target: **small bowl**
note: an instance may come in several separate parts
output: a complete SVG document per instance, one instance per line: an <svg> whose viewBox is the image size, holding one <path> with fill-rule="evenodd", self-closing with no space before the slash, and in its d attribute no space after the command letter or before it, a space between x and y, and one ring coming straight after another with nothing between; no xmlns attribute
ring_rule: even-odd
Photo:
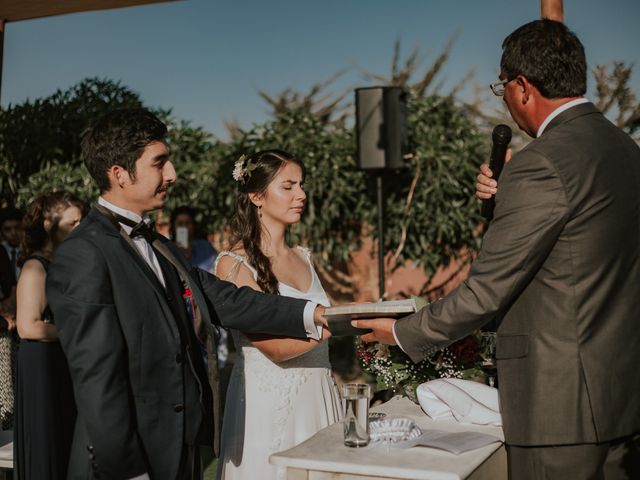
<svg viewBox="0 0 640 480"><path fill-rule="evenodd" d="M400 418L385 419L371 422L369 425L370 433L370 438L372 442L376 442L395 443L414 439L422 435L422 431L418 428L413 420L407 418L399 417Z"/></svg>

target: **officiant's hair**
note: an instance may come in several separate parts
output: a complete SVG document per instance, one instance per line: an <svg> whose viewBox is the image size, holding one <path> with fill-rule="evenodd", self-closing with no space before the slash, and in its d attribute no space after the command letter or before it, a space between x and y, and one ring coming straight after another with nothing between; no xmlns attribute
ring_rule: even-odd
<svg viewBox="0 0 640 480"><path fill-rule="evenodd" d="M278 294L278 281L273 273L270 260L261 250L261 242L263 231L261 224L259 208L252 203L249 197L249 193L264 194L270 184L281 169L288 163L295 163L301 168L303 180L305 176L305 169L303 163L284 150L273 149L256 152L250 155L245 161L244 165L252 165L252 169L243 182L238 182L238 191L235 204L235 212L230 225L231 232L230 245L235 246L241 244L245 251L250 264L257 270L257 284L264 292Z"/></svg>
<svg viewBox="0 0 640 480"><path fill-rule="evenodd" d="M167 127L157 116L147 110L140 108L110 110L101 117L88 129L84 132L81 144L82 152L81 157L91 175L102 193L109 191L111 187L107 172L114 164L123 167L134 180L136 173L136 162L143 152L146 146L155 141L166 143Z"/></svg>
<svg viewBox="0 0 640 480"><path fill-rule="evenodd" d="M24 263L24 260L35 252L44 248L50 238L54 243L54 247L56 247L56 232L63 213L66 209L76 206L81 212L83 218L86 214L87 210L86 204L77 197L70 193L63 191L57 192L48 192L40 194L30 205L28 210L23 220L24 234L21 246L21 257L19 261L20 266ZM51 223L51 227L48 232L44 226L47 219Z"/></svg>
<svg viewBox="0 0 640 480"><path fill-rule="evenodd" d="M562 22L546 19L541 19L523 25L507 36L502 45L501 72L504 79L509 80L516 79L518 75L524 76L547 99L567 98L581 96L586 93L587 77L587 67L584 48L577 36Z"/></svg>

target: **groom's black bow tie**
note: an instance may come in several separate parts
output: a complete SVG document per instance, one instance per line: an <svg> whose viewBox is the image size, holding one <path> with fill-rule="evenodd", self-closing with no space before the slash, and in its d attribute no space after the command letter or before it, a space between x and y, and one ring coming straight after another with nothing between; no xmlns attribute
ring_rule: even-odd
<svg viewBox="0 0 640 480"><path fill-rule="evenodd" d="M141 236L151 243L155 240L154 231L154 222L150 221L146 222L144 219L137 223L134 221L113 211L109 211L119 223L126 225L132 228L131 232L129 234L130 238L135 238Z"/></svg>
<svg viewBox="0 0 640 480"><path fill-rule="evenodd" d="M130 233L130 237L133 238L140 236L144 237L149 243L153 243L155 239L154 232L154 223L152 222L147 223L143 220L137 224L133 227Z"/></svg>

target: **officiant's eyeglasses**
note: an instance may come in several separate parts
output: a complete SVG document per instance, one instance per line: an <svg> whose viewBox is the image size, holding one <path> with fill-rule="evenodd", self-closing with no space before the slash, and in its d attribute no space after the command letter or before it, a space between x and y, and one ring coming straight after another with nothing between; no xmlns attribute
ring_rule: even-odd
<svg viewBox="0 0 640 480"><path fill-rule="evenodd" d="M506 85L511 81L515 79L516 78L511 78L513 79L506 79L499 82L493 83L489 85L494 95L499 96L504 96Z"/></svg>

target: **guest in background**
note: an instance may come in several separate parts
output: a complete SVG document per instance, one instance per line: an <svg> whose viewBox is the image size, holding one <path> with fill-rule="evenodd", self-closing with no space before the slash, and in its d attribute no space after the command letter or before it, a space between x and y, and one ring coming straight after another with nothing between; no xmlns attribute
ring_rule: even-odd
<svg viewBox="0 0 640 480"><path fill-rule="evenodd" d="M231 330L239 355L234 365L226 401L221 444L222 448L218 466L218 480L243 480L283 478L284 472L269 463L268 459L271 454L294 446L341 418L340 401L330 367L327 343L308 339L293 339L251 335ZM304 168L300 161L280 150L267 150L239 159L234 170L234 178L238 183L235 214L231 223L231 251L220 252L215 274L221 278L260 291L302 299L328 306L329 301L313 266L310 253L306 248L288 245L286 237L290 226L300 221L306 198L303 188Z"/></svg>
<svg viewBox="0 0 640 480"><path fill-rule="evenodd" d="M17 328L21 341L18 352L14 454L15 469L20 480L65 480L76 414L71 380L66 360L58 340L58 333L45 294L45 282L52 253L79 223L83 216L85 206L80 200L65 192L45 193L35 199L24 220L25 233L22 245L22 269L17 288Z"/></svg>
<svg viewBox="0 0 640 480"><path fill-rule="evenodd" d="M9 430L13 429L14 413L15 364L16 343L15 328L16 290L17 279L19 274L18 259L20 252L20 245L22 238L22 222L23 213L14 207L6 207L0 210L0 238L2 246L0 250L0 430Z"/></svg>
<svg viewBox="0 0 640 480"><path fill-rule="evenodd" d="M13 430L14 406L15 368L15 352L16 348L15 327L15 285L10 260L4 248L0 248L0 430ZM4 292L9 292L8 298L4 298Z"/></svg>
<svg viewBox="0 0 640 480"><path fill-rule="evenodd" d="M154 226L155 231L166 238L171 239L171 225L170 216L163 210L158 210L154 213L153 217L155 221Z"/></svg>
<svg viewBox="0 0 640 480"><path fill-rule="evenodd" d="M0 313L12 329L15 319L15 289L20 271L18 260L20 256L20 247L23 235L22 220L24 215L22 211L13 207L7 207L0 210L0 242L6 255L6 259L0 257Z"/></svg>
<svg viewBox="0 0 640 480"><path fill-rule="evenodd" d="M195 220L196 212L191 207L185 206L179 206L171 212L171 238L178 247L185 257L192 265L208 272L212 274L217 253L208 240L199 235L199 230Z"/></svg>
<svg viewBox="0 0 640 480"><path fill-rule="evenodd" d="M11 263L9 256L4 248L0 248L0 323L5 328L10 330L15 327L15 285L16 287L15 271Z"/></svg>
<svg viewBox="0 0 640 480"><path fill-rule="evenodd" d="M23 235L22 219L23 219L23 212L13 207L8 207L0 211L0 235L2 239L2 245L6 251L11 263L13 270L13 275L16 282L20 272L20 268L18 264L18 260L20 256L21 243Z"/></svg>

